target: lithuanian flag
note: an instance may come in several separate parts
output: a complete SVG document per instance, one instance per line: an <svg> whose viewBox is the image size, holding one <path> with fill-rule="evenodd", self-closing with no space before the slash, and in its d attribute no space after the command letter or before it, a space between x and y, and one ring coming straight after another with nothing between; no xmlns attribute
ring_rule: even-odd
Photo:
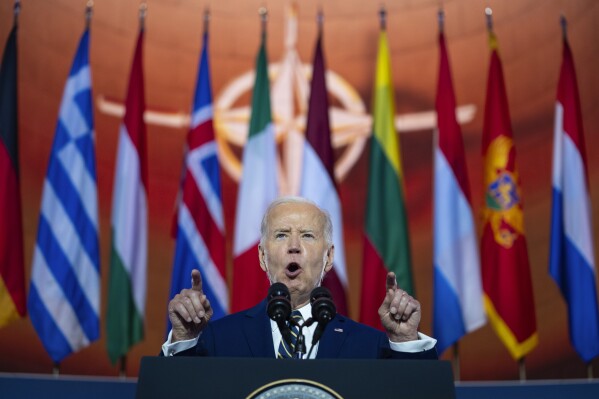
<svg viewBox="0 0 599 399"><path fill-rule="evenodd" d="M377 328L382 328L377 311L385 294L386 275L390 271L396 272L398 287L413 293L408 225L404 200L403 177L397 133L394 126L394 104L393 83L391 75L390 58L386 30L380 32L374 95L374 116L373 133L370 146L370 163L365 227L360 321Z"/></svg>

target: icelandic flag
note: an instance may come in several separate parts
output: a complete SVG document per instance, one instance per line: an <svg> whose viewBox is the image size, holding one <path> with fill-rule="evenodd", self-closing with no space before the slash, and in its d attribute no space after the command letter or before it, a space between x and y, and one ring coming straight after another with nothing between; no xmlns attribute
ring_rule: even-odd
<svg viewBox="0 0 599 399"><path fill-rule="evenodd" d="M182 191L177 216L177 236L170 295L170 299L185 288L191 288L191 271L196 268L201 272L204 292L208 298L214 311L213 319L217 319L229 313L229 300L226 279L225 246L225 229L223 212L219 163L213 125L213 108L208 53L208 34L205 32L196 88L190 128L187 138ZM171 328L169 320L167 330Z"/></svg>
<svg viewBox="0 0 599 399"><path fill-rule="evenodd" d="M66 356L87 346L99 337L100 297L100 261L99 252L97 187L91 80L89 60L89 31L85 30L82 37L65 87L43 190L37 238L34 253L28 307L32 323L48 353L55 362L59 362Z"/></svg>
<svg viewBox="0 0 599 399"><path fill-rule="evenodd" d="M436 106L438 125L434 153L434 281L433 334L436 338L440 354L469 332L478 328L486 322L483 306L480 260L477 248L477 237L473 217L462 136L455 115L456 104L444 34L440 33L439 37L440 55L440 65Z"/></svg>
<svg viewBox="0 0 599 399"><path fill-rule="evenodd" d="M594 261L591 208L590 207L584 137L578 90L573 57L567 41L564 39L563 57L558 87L554 133L553 172L553 196L549 269L551 275L559 287L568 305L570 340L578 354L586 363L599 355L599 315L596 290L596 275Z"/></svg>

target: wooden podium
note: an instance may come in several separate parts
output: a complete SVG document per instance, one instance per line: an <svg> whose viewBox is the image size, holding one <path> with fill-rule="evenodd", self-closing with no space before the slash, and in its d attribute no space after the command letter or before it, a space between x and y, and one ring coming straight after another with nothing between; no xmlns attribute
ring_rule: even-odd
<svg viewBox="0 0 599 399"><path fill-rule="evenodd" d="M137 398L238 398L263 399L297 398L308 399L317 398L326 399L377 398L454 399L455 393L450 362L433 360L349 360L345 359L301 360L288 360L245 358L160 357L143 357L137 387Z"/></svg>

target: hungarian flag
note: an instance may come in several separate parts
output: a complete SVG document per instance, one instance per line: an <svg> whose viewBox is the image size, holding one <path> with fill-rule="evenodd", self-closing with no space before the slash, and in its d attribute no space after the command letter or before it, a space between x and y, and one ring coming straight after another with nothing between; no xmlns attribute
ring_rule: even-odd
<svg viewBox="0 0 599 399"><path fill-rule="evenodd" d="M390 271L396 272L398 287L413 294L409 237L404 197L403 177L397 133L394 126L394 93L386 31L382 29L379 39L374 95L374 119L373 132L370 145L370 163L366 213L360 321L377 328L382 328L378 314L378 309L385 294L386 275Z"/></svg>
<svg viewBox="0 0 599 399"><path fill-rule="evenodd" d="M485 308L494 329L514 359L521 359L536 346L538 341L533 293L524 227L522 200L519 175L516 168L516 155L501 63L494 33L490 33L491 55L486 98L482 149L484 160L484 200L483 219L484 223L481 241L481 260Z"/></svg>
<svg viewBox="0 0 599 399"><path fill-rule="evenodd" d="M440 64L436 102L437 124L434 153L434 189L433 236L434 246L433 253L434 271L433 334L438 341L437 345L440 353L451 346L466 334L482 326L485 322L479 255L477 245L477 236L473 216L470 190L461 131L455 115L456 104L447 50L443 31L439 34Z"/></svg>
<svg viewBox="0 0 599 399"><path fill-rule="evenodd" d="M274 126L272 122L271 113L266 46L266 33L263 32L259 51L256 62L255 82L252 97L252 107L248 138L243 151L242 160L243 169L238 191L233 249L233 292L231 308L232 312L243 310L254 305L263 299L269 285L267 277L260 267L257 247L260 240L260 228L262 217L270 203L276 199L278 194L277 157Z"/></svg>
<svg viewBox="0 0 599 399"><path fill-rule="evenodd" d="M28 300L28 309L31 321L49 355L56 363L68 355L88 346L100 337L100 289L101 285L97 188L91 70L89 62L90 31L86 29L82 36L64 89L42 194L37 236L33 257L31 279Z"/></svg>
<svg viewBox="0 0 599 399"><path fill-rule="evenodd" d="M144 32L140 30L137 41L131 72L126 100L126 109L124 119L120 128L115 173L111 225L112 233L107 318L107 351L113 364L121 357L126 355L131 346L143 339L146 294L147 242L147 215L148 211L147 196L148 179L147 166L146 131L143 115L145 107L144 94L144 81L142 63L142 55Z"/></svg>
<svg viewBox="0 0 599 399"><path fill-rule="evenodd" d="M203 290L209 300L214 311L213 319L220 318L229 312L229 299L226 278L225 247L225 230L223 213L219 162L213 124L212 94L208 53L208 32L204 36L193 106L190 129L187 136L184 166L184 175L177 215L177 236L170 295L171 299L183 289L190 287L190 278L193 268L201 271L203 282ZM169 319L167 331L171 327Z"/></svg>
<svg viewBox="0 0 599 399"><path fill-rule="evenodd" d="M330 290L339 313L348 315L346 292L348 284L345 256L341 204L334 177L334 155L331 143L331 133L329 121L329 107L325 75L325 62L322 47L322 33L320 33L317 40L314 58L306 133L306 139L304 145L304 157L301 184L301 196L311 200L328 212L331 218L333 227L333 234L332 238L335 249L333 268L326 276L322 284Z"/></svg>
<svg viewBox="0 0 599 399"><path fill-rule="evenodd" d="M0 189L3 193L0 197L0 218L2 222L0 226L0 327L7 325L12 321L25 316L26 311L23 250L23 238L21 200L19 176L18 135L17 65L17 27L15 23L7 40L0 68Z"/></svg>
<svg viewBox="0 0 599 399"><path fill-rule="evenodd" d="M549 267L550 274L559 287L568 305L570 340L580 357L587 363L599 355L599 315L596 288L596 274L594 261L592 220L583 125L573 56L566 38L564 38L563 49L563 56L558 87L555 119L553 165L553 197Z"/></svg>

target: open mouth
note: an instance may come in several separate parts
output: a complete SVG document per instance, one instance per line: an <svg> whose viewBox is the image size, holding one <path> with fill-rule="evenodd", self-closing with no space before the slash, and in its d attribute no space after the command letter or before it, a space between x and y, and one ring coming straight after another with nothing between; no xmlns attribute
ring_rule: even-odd
<svg viewBox="0 0 599 399"><path fill-rule="evenodd" d="M287 276L291 278L295 277L301 272L301 268L299 264L295 262L290 262L287 266L285 271Z"/></svg>

